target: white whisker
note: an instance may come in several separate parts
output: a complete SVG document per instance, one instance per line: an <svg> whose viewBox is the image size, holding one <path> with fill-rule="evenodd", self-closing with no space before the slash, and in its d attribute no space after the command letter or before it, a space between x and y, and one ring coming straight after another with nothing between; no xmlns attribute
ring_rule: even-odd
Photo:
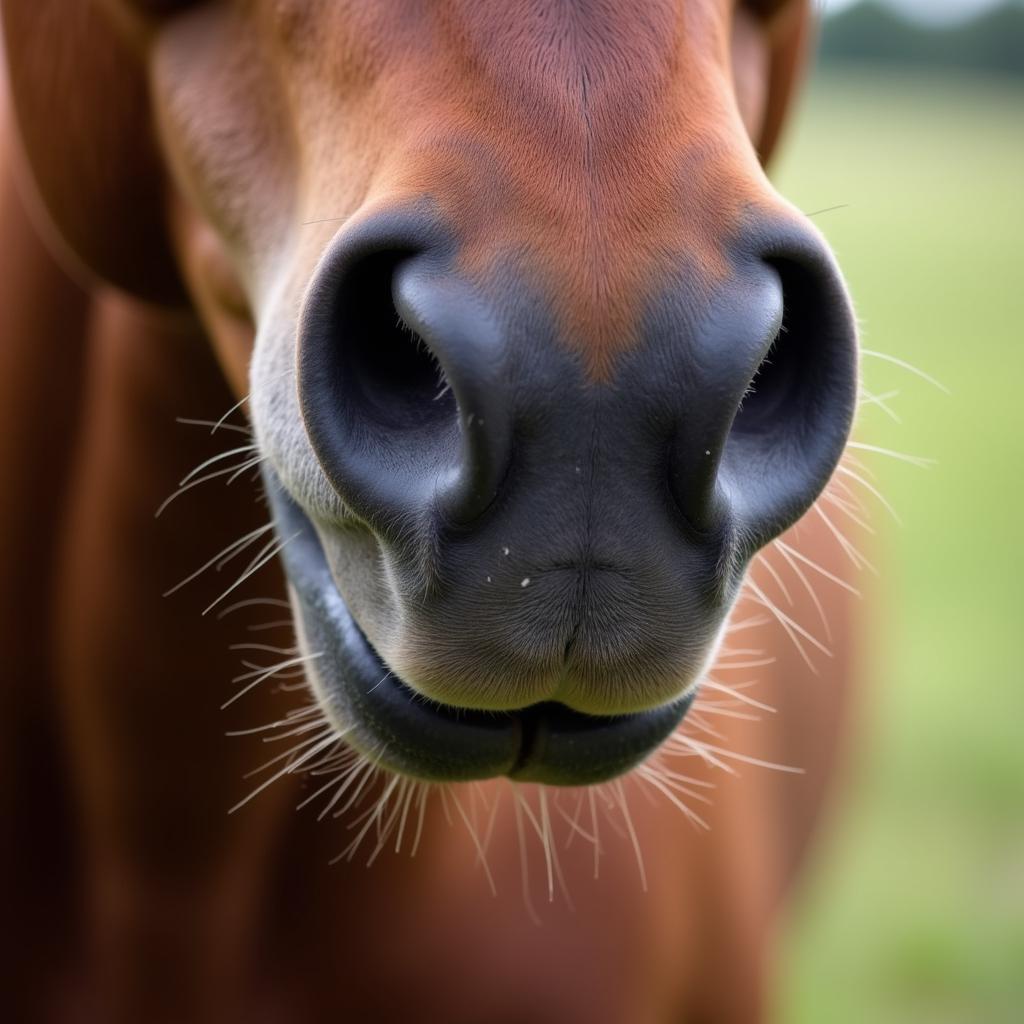
<svg viewBox="0 0 1024 1024"><path fill-rule="evenodd" d="M578 821L584 805L585 789L581 788L576 794L576 805L574 811L571 815L563 809L556 798L555 803L555 809L570 828L563 849L568 849L577 835L580 836L592 845L596 840L592 833L586 831Z"/></svg>
<svg viewBox="0 0 1024 1024"><path fill-rule="evenodd" d="M727 671L734 671L771 666L777 662L777 658L773 657L765 657L757 659L751 659L735 661L730 660L726 661L716 661L715 665L716 669Z"/></svg>
<svg viewBox="0 0 1024 1024"><path fill-rule="evenodd" d="M427 802L432 791L432 786L425 784L421 784L420 795L418 802L418 818L416 830L410 855L410 857L415 857L419 847L423 832L424 826L426 806Z"/></svg>
<svg viewBox="0 0 1024 1024"><path fill-rule="evenodd" d="M273 653L284 656L288 655L292 655L296 653L297 648L293 647L289 648L281 648L276 646L252 642L241 642L229 645L229 650L252 650Z"/></svg>
<svg viewBox="0 0 1024 1024"><path fill-rule="evenodd" d="M374 804L369 813L363 816L365 820L359 832L346 848L328 862L333 864L343 859L352 860L362 841L373 825L378 822L383 814L392 793L401 780L402 776L394 775ZM356 827L361 819L357 818L349 827L352 828Z"/></svg>
<svg viewBox="0 0 1024 1024"><path fill-rule="evenodd" d="M345 804L333 812L332 818L338 819L358 802L366 788L377 775L379 771L377 764L369 758L365 758L363 762L364 772L359 776L359 780ZM333 806L333 800L329 806Z"/></svg>
<svg viewBox="0 0 1024 1024"><path fill-rule="evenodd" d="M541 920L533 904L529 880L528 853L523 822L523 799L516 785L512 783L512 791L515 820L520 856L520 873L522 893L526 910L532 922L537 926L541 926Z"/></svg>
<svg viewBox="0 0 1024 1024"><path fill-rule="evenodd" d="M596 881L599 877L600 856L602 851L601 847L599 819L597 811L596 791L594 787L588 787L587 794L590 813L593 836L593 849L594 857L593 861L594 869L594 878Z"/></svg>
<svg viewBox="0 0 1024 1024"><path fill-rule="evenodd" d="M726 760L733 760L749 765L790 774L804 774L803 769L771 762L726 749L677 733L666 743L668 747L692 752L731 774L736 773L726 764Z"/></svg>
<svg viewBox="0 0 1024 1024"><path fill-rule="evenodd" d="M777 549L801 583L809 596L815 608L825 633L826 642L831 643L833 639L829 622L824 610L823 605L816 592L797 561L790 556L784 546L777 547Z"/></svg>
<svg viewBox="0 0 1024 1024"><path fill-rule="evenodd" d="M899 391L893 390L877 395L867 391L861 384L858 405L862 408L873 405L879 408L897 424L902 424L902 419L887 403L888 399L898 397Z"/></svg>
<svg viewBox="0 0 1024 1024"><path fill-rule="evenodd" d="M757 561L759 565L765 569L773 579L789 605L793 605L793 599L779 573L767 558L767 547L759 552Z"/></svg>
<svg viewBox="0 0 1024 1024"><path fill-rule="evenodd" d="M842 499L834 492L830 491L825 494L821 500L826 501L844 514L866 533L874 535L875 531L859 512L855 510L854 504Z"/></svg>
<svg viewBox="0 0 1024 1024"><path fill-rule="evenodd" d="M264 670L221 705L221 710L225 709L266 680L276 675L284 669L313 661L322 656L322 651L313 654L300 656L293 658ZM240 681L241 676L235 679Z"/></svg>
<svg viewBox="0 0 1024 1024"><path fill-rule="evenodd" d="M394 849L395 853L400 853L408 816L414 799L420 787L425 784L410 779L411 784L405 791L401 816L399 821Z"/></svg>
<svg viewBox="0 0 1024 1024"><path fill-rule="evenodd" d="M393 807L387 818L378 820L378 842L366 863L366 867L371 867L385 847L390 836L395 827L407 793L413 790L415 783L411 778L400 776Z"/></svg>
<svg viewBox="0 0 1024 1024"><path fill-rule="evenodd" d="M236 589L265 565L274 559L288 544L299 536L298 531L286 539L280 540L272 539L260 552L234 583L230 586L218 597L206 607L202 613L204 616L221 602L225 597Z"/></svg>
<svg viewBox="0 0 1024 1024"><path fill-rule="evenodd" d="M857 569L865 568L877 576L877 571L874 567L842 533L835 525L824 510L820 502L813 506L814 512L819 516L840 545L843 551Z"/></svg>
<svg viewBox="0 0 1024 1024"><path fill-rule="evenodd" d="M250 735L286 726L294 725L307 718L322 716L322 712L318 705L313 704L304 708L293 710L284 718L263 725L240 730L227 731L226 736L235 737Z"/></svg>
<svg viewBox="0 0 1024 1024"><path fill-rule="evenodd" d="M290 605L288 601L276 598L260 598L256 597L238 601L222 609L218 614L217 618L221 619L234 612L243 608L256 605L268 605L282 608L290 610Z"/></svg>
<svg viewBox="0 0 1024 1024"><path fill-rule="evenodd" d="M691 823L705 830L710 830L708 823L699 815L686 805L652 769L646 766L641 766L635 773L637 777L653 787L678 808Z"/></svg>
<svg viewBox="0 0 1024 1024"><path fill-rule="evenodd" d="M259 454L238 466L234 473L227 478L226 485L229 486L240 476L250 469L257 467L263 462L267 461L267 456L263 454ZM253 474L253 481L257 478L259 474Z"/></svg>
<svg viewBox="0 0 1024 1024"><path fill-rule="evenodd" d="M729 636L753 628L757 628L770 622L770 617L763 615L755 615L739 621L730 621L726 626L725 633Z"/></svg>
<svg viewBox="0 0 1024 1024"><path fill-rule="evenodd" d="M364 763L356 753L350 748L345 748L341 753L349 757L330 772L330 777L327 781L304 798L296 806L296 810L300 810L312 803L321 795L331 789L335 787L337 791L332 797L326 808L316 817L321 821L334 802L340 799L343 794L346 781L351 779ZM322 768L320 774L324 774Z"/></svg>
<svg viewBox="0 0 1024 1024"><path fill-rule="evenodd" d="M858 483L863 487L874 497L879 501L889 514L897 525L902 526L902 521L892 506L876 487L864 477L852 470L848 467L841 464L838 468L838 472L852 479Z"/></svg>
<svg viewBox="0 0 1024 1024"><path fill-rule="evenodd" d="M195 579L212 566L219 562L223 565L225 560L229 560L238 554L273 527L273 523L268 523L245 535L229 545L191 574L163 593L163 597L168 597Z"/></svg>
<svg viewBox="0 0 1024 1024"><path fill-rule="evenodd" d="M333 743L338 742L338 735L332 728L328 735L308 741L314 745L308 750L293 761L286 764L283 768L261 784L242 800L232 807L228 813L233 814L273 783L284 776L293 773L300 767L322 750Z"/></svg>
<svg viewBox="0 0 1024 1024"><path fill-rule="evenodd" d="M245 403L249 401L249 396L248 394L241 399L229 408L212 426L210 432L212 436L215 432L225 426L225 422L231 415L242 407Z"/></svg>
<svg viewBox="0 0 1024 1024"><path fill-rule="evenodd" d="M208 458L195 467L179 480L179 485L183 485L194 479L208 467L224 459L243 453L251 453L259 450L253 441L248 444L232 448Z"/></svg>
<svg viewBox="0 0 1024 1024"><path fill-rule="evenodd" d="M300 731L304 733L319 729L315 736L306 738L283 752L276 755L258 766L246 772L243 778L247 779L257 776L272 766L290 758L298 751L321 738L332 734L332 727L323 721L316 721Z"/></svg>
<svg viewBox="0 0 1024 1024"><path fill-rule="evenodd" d="M191 480L180 486L160 504L154 514L154 518L159 518L169 505L179 497L191 490L209 481L232 473L236 475L240 472L257 464L262 460L262 456L254 460L247 460L239 465L234 465L216 470Z"/></svg>
<svg viewBox="0 0 1024 1024"><path fill-rule="evenodd" d="M707 678L701 682L701 691L712 690L724 693L746 705L767 713L776 713L776 709L772 706L756 699L742 692L739 688L725 684L713 679ZM694 706L700 706L698 697L698 703Z"/></svg>
<svg viewBox="0 0 1024 1024"><path fill-rule="evenodd" d="M259 632L286 627L294 626L294 620L290 618L276 620L264 623L250 625L245 628L249 632Z"/></svg>
<svg viewBox="0 0 1024 1024"><path fill-rule="evenodd" d="M252 436L252 432L250 427L244 425L230 424L225 423L219 424L211 420L198 419L181 417L176 417L176 422L180 424L204 427L217 428L218 426L222 429L243 434L248 436Z"/></svg>
<svg viewBox="0 0 1024 1024"><path fill-rule="evenodd" d="M925 381L949 396L952 392L935 378L906 361L898 357L877 351L861 347L860 354L893 364L909 372Z"/></svg>
<svg viewBox="0 0 1024 1024"><path fill-rule="evenodd" d="M471 822L454 788L448 789L448 791L472 841L476 850L479 863L482 867L492 895L497 895L497 891L487 858L486 853L475 828Z"/></svg>
<svg viewBox="0 0 1024 1024"><path fill-rule="evenodd" d="M721 702L712 702L704 701L699 706L700 714L716 715L737 720L750 721L760 721L760 716L751 712L740 711Z"/></svg>
<svg viewBox="0 0 1024 1024"><path fill-rule="evenodd" d="M799 550L788 545L779 538L772 543L787 556L801 562L833 583L841 587L856 597L861 597L859 590L840 577L830 572L819 564L809 558Z"/></svg>
<svg viewBox="0 0 1024 1024"><path fill-rule="evenodd" d="M928 468L936 464L936 460L928 458L900 452L887 448L856 441L849 441L847 447L862 451L871 452L901 461L919 468Z"/></svg>
<svg viewBox="0 0 1024 1024"><path fill-rule="evenodd" d="M621 779L615 779L609 785L616 798L616 802L620 810L631 841L643 891L648 892L647 876L639 840L629 810L626 796Z"/></svg>
<svg viewBox="0 0 1024 1024"><path fill-rule="evenodd" d="M752 580L748 579L746 585L760 602L778 621L797 649L801 656L813 673L817 674L817 668L806 652L798 637L802 637L828 657L832 656L830 649L807 630L775 605L758 585Z"/></svg>

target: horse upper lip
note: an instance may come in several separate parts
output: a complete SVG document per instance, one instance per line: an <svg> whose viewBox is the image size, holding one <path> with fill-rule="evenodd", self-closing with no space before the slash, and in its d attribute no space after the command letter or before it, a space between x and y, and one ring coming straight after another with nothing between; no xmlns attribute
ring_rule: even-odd
<svg viewBox="0 0 1024 1024"><path fill-rule="evenodd" d="M314 692L347 741L386 768L426 779L450 781L505 775L518 779L568 785L589 784L613 777L633 767L669 736L687 711L695 695L694 687L677 700L649 711L613 716L590 716L550 701L513 711L493 712L443 706L411 690L389 669L362 632L335 586L313 525L283 489L270 469L265 469L265 482L278 527L294 538L283 553L296 600L298 625L306 645L322 654L309 669Z"/></svg>

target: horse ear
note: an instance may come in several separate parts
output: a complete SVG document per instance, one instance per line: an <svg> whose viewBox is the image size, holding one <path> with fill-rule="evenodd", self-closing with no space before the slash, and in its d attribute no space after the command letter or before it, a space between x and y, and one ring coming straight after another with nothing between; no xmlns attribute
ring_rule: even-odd
<svg viewBox="0 0 1024 1024"><path fill-rule="evenodd" d="M18 0L2 3L2 24L13 108L33 192L66 248L92 275L150 301L168 304L183 302L184 293L175 265L165 218L166 182L155 143L144 66L125 35L114 25L104 0Z"/></svg>
<svg viewBox="0 0 1024 1024"><path fill-rule="evenodd" d="M766 103L757 150L763 165L768 162L776 148L796 91L806 65L811 43L814 35L813 14L809 0L796 0L796 2L783 3L780 10L768 19L766 26L769 46L769 61ZM765 6L771 5L769 0L765 0Z"/></svg>

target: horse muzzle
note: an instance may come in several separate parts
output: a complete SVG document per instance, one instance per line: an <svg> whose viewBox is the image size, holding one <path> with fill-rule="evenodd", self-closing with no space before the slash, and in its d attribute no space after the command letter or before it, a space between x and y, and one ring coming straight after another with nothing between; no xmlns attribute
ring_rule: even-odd
<svg viewBox="0 0 1024 1024"><path fill-rule="evenodd" d="M270 471L268 483L279 531L291 537L284 554L306 649L319 653L312 671L318 695L337 723L366 754L396 770L434 780L501 775L565 784L590 783L622 773L648 754L677 727L715 650L751 556L808 510L835 468L848 436L856 399L855 327L840 277L821 239L791 217L753 218L722 249L724 272L713 287L681 268L652 286L633 332L595 374L539 285L514 261L494 260L489 275L473 277L459 265L459 242L431 210L419 207L378 213L340 232L319 263L305 298L298 331L297 396L311 453L344 513L331 522L301 509Z"/></svg>
<svg viewBox="0 0 1024 1024"><path fill-rule="evenodd" d="M264 477L278 529L290 538L283 552L303 646L318 655L308 671L315 694L339 733L366 756L390 770L428 780L450 782L499 776L554 785L584 785L604 781L627 771L656 749L682 721L697 692L693 686L683 696L655 710L603 717L582 714L556 702L543 702L515 711L481 711L439 704L411 689L390 670L365 637L335 585L316 534L308 519L277 483L271 472Z"/></svg>

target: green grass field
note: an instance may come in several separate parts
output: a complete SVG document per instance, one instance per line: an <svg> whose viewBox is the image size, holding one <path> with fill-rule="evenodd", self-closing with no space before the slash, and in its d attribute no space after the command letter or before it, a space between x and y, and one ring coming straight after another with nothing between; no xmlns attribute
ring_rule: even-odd
<svg viewBox="0 0 1024 1024"><path fill-rule="evenodd" d="M904 521L899 527L878 508L871 553L879 577L867 581L862 703L843 795L798 899L782 948L776 1019L781 1024L991 1023L1024 1021L1024 679L1018 647L1024 637L1021 539L1024 457L1024 86L993 81L871 73L820 73L812 82L775 174L782 191L806 212L847 204L814 217L840 256L862 322L864 346L904 358L941 380L952 392L948 396L902 370L865 358L864 381L874 393L900 390L891 403L901 425L873 406L862 412L860 439L937 460L927 470L872 456L880 487Z"/></svg>

